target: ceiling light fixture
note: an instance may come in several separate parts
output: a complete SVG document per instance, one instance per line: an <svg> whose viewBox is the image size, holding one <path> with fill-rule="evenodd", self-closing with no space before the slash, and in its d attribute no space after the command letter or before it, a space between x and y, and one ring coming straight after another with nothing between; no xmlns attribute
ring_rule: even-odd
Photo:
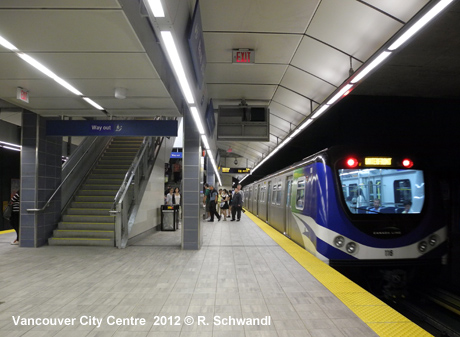
<svg viewBox="0 0 460 337"><path fill-rule="evenodd" d="M82 97L84 100L94 107L99 110L104 110L104 108L95 102L91 99L87 97Z"/></svg>
<svg viewBox="0 0 460 337"><path fill-rule="evenodd" d="M194 107L190 107L190 110L192 114L196 126L200 134L200 135L204 135L205 133L199 114L198 110L197 108L193 106Z"/></svg>
<svg viewBox="0 0 460 337"><path fill-rule="evenodd" d="M161 35L168 54L170 59L173 66L174 71L179 81L180 86L188 104L194 104L194 99L188 82L185 73L182 63L179 56L173 36L171 31L161 31Z"/></svg>
<svg viewBox="0 0 460 337"><path fill-rule="evenodd" d="M348 84L345 86L337 92L337 93L326 103L330 105L334 103L348 91L353 85L354 84Z"/></svg>
<svg viewBox="0 0 460 337"><path fill-rule="evenodd" d="M158 18L162 17L161 18L165 17L165 15L163 7L160 0L148 0L148 3L152 12L154 16L154 17Z"/></svg>
<svg viewBox="0 0 460 337"><path fill-rule="evenodd" d="M6 48L14 52L19 51L15 46L1 36L0 37L0 45L1 45Z"/></svg>
<svg viewBox="0 0 460 337"><path fill-rule="evenodd" d="M357 76L353 78L350 82L354 84L358 82L363 78L371 71L381 63L389 56L390 56L392 52L384 51L368 65L361 71L359 72Z"/></svg>
<svg viewBox="0 0 460 337"><path fill-rule="evenodd" d="M442 0L430 10L404 33L393 43L392 43L388 49L392 51L398 48L403 44L415 34L450 4L454 0Z"/></svg>

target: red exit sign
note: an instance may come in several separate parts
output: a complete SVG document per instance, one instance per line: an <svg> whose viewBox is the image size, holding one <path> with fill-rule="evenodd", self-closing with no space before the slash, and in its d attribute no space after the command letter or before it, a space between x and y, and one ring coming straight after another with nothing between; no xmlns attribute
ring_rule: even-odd
<svg viewBox="0 0 460 337"><path fill-rule="evenodd" d="M232 51L233 61L233 63L247 63L245 64L251 63L255 63L255 52L254 50L244 49L237 49Z"/></svg>

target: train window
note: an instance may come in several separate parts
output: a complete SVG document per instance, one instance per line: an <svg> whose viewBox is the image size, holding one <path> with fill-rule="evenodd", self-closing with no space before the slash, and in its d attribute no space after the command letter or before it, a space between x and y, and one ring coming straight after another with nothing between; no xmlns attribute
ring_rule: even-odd
<svg viewBox="0 0 460 337"><path fill-rule="evenodd" d="M278 192L277 189L277 185L273 185L272 190L273 188L271 202L272 204L276 204L275 203L277 196Z"/></svg>
<svg viewBox="0 0 460 337"><path fill-rule="evenodd" d="M411 185L410 181L409 179L405 179L403 180L395 180L393 184L394 188L394 194L395 202L401 204L402 204L407 200L412 200Z"/></svg>
<svg viewBox="0 0 460 337"><path fill-rule="evenodd" d="M282 193L282 185L280 182L278 185L278 192L276 202L277 205L281 205Z"/></svg>
<svg viewBox="0 0 460 337"><path fill-rule="evenodd" d="M305 194L305 178L299 178L297 184L296 203L296 208L298 209L302 209L304 208Z"/></svg>
<svg viewBox="0 0 460 337"><path fill-rule="evenodd" d="M342 194L348 208L351 213L361 214L416 213L420 213L423 207L425 198L423 171L410 169L404 170L374 168L367 168L365 169L341 169L338 171L341 185L348 185L348 198L343 188Z"/></svg>

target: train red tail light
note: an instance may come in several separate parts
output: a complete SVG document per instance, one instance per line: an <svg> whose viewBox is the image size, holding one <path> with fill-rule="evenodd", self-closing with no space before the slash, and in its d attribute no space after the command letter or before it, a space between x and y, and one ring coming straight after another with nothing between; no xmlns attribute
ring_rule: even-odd
<svg viewBox="0 0 460 337"><path fill-rule="evenodd" d="M351 157L346 160L346 165L350 168L354 168L358 166L358 160L355 158Z"/></svg>
<svg viewBox="0 0 460 337"><path fill-rule="evenodd" d="M414 164L412 160L406 158L406 160L405 158L402 162L402 165L406 168L411 168Z"/></svg>

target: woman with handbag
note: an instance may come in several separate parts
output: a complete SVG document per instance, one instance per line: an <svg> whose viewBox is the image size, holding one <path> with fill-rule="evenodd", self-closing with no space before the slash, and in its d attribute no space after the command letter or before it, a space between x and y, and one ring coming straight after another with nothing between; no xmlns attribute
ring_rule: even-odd
<svg viewBox="0 0 460 337"><path fill-rule="evenodd" d="M12 211L10 219L10 224L12 228L16 231L16 239L10 244L15 245L19 245L19 225L20 205L20 195L19 191L17 191L10 201L10 203L12 206Z"/></svg>

